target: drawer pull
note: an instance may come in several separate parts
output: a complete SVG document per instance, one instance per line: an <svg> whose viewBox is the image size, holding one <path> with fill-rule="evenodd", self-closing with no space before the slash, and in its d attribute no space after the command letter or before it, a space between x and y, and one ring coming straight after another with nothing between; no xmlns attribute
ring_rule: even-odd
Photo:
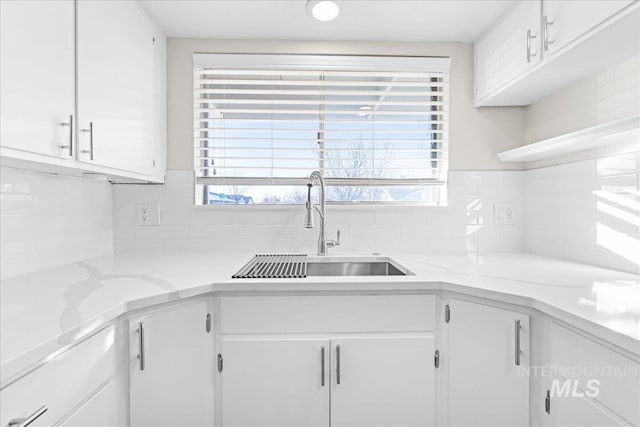
<svg viewBox="0 0 640 427"><path fill-rule="evenodd" d="M15 418L8 421L8 427L24 427L28 426L45 413L49 409L45 406L42 406L27 418Z"/></svg>
<svg viewBox="0 0 640 427"><path fill-rule="evenodd" d="M141 321L138 325L139 343L139 353L138 357L139 361L139 370L144 372L145 368L145 360L144 337L144 327L142 322Z"/></svg>
<svg viewBox="0 0 640 427"><path fill-rule="evenodd" d="M521 321L516 319L515 324L515 357L514 361L516 366L520 366L520 355L521 357L520 341Z"/></svg>

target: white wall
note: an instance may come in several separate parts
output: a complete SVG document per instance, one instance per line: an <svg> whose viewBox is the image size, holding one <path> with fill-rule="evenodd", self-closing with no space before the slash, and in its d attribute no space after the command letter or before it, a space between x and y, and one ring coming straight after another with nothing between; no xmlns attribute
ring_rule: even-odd
<svg viewBox="0 0 640 427"><path fill-rule="evenodd" d="M15 170L3 167L0 170L0 222L1 226L0 233L0 277L4 278L113 253L112 196L111 185L103 178L84 178Z"/></svg>
<svg viewBox="0 0 640 427"><path fill-rule="evenodd" d="M450 94L449 157L451 170L517 170L523 168L521 164L500 163L496 153L522 145L524 134L524 109L519 107L487 108L476 109L473 105L474 94L473 45L463 43L413 43L365 42L266 41L183 39L169 39L167 55L168 113L168 168L172 170L190 170L193 166L193 53L264 53L317 54L451 56Z"/></svg>
<svg viewBox="0 0 640 427"><path fill-rule="evenodd" d="M556 158L527 163L525 175L527 212L525 218L525 249L531 252L638 273L640 269L640 226L639 141L631 136L628 143L612 147L605 147ZM640 114L640 54L627 59L604 69L527 107L525 118L525 142L529 143Z"/></svg>
<svg viewBox="0 0 640 427"><path fill-rule="evenodd" d="M291 207L238 206L193 207L193 171L180 171L168 171L166 184L159 186L129 185L114 185L114 231L116 252L152 252L197 251L226 252L296 251L315 254L317 241L317 229L303 228L304 210L303 206ZM524 228L521 220L515 225L493 225L493 203L498 202L513 202L517 216L524 211L522 172L496 171L460 172L450 172L449 187L449 208L401 207L328 207L328 237L334 237L338 228L342 233L342 245L331 253L352 252L369 254L373 252L425 254L431 252L450 252L519 251L523 249ZM161 204L162 225L158 226L137 226L136 221L136 204L152 202Z"/></svg>
<svg viewBox="0 0 640 427"><path fill-rule="evenodd" d="M640 115L640 55L635 55L619 63L614 64L527 107L525 115L524 140L526 144L535 142L560 135L617 120ZM527 163L526 168L533 168L568 162L572 162L603 157L613 154L638 150L638 140L625 146L610 147L591 150L558 158Z"/></svg>
<svg viewBox="0 0 640 427"><path fill-rule="evenodd" d="M640 115L640 55L635 55L621 62L608 67L527 107L525 117L524 140L527 144L615 120L635 115Z"/></svg>
<svg viewBox="0 0 640 427"><path fill-rule="evenodd" d="M527 251L540 254L637 273L640 273L640 152L633 153L538 169L524 172L526 205L525 226L525 246Z"/></svg>

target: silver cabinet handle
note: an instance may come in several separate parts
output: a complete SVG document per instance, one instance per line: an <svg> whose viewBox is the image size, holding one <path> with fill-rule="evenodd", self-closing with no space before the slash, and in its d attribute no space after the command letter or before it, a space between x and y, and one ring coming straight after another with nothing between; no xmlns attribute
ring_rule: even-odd
<svg viewBox="0 0 640 427"><path fill-rule="evenodd" d="M48 410L47 406L42 406L28 417L24 418L18 418L10 419L8 423L8 427L24 427L28 426L41 416Z"/></svg>
<svg viewBox="0 0 640 427"><path fill-rule="evenodd" d="M341 369L340 362L341 364L340 355L340 345L336 345L336 381L337 385L341 385Z"/></svg>
<svg viewBox="0 0 640 427"><path fill-rule="evenodd" d="M138 358L140 363L139 364L139 370L144 372L145 368L145 360L144 337L144 327L142 322L141 322L139 323L138 323L139 345L139 353Z"/></svg>
<svg viewBox="0 0 640 427"><path fill-rule="evenodd" d="M537 36L531 34L531 30L527 30L527 36L526 34L527 40L527 62L529 63L531 62L531 58L537 55L537 53L532 53L531 48L531 40L536 38Z"/></svg>
<svg viewBox="0 0 640 427"><path fill-rule="evenodd" d="M74 131L73 124L73 115L69 115L69 121L67 122L61 122L60 121L59 126L69 127L69 135L68 144L64 145L60 145L60 149L66 149L68 150L68 154L70 157L73 156L73 135Z"/></svg>
<svg viewBox="0 0 640 427"><path fill-rule="evenodd" d="M546 391L545 400L545 412L548 414L550 414L551 408L551 401L550 390L548 390Z"/></svg>
<svg viewBox="0 0 640 427"><path fill-rule="evenodd" d="M89 150L82 150L81 153L88 154L90 154L90 160L94 160L94 152L93 131L93 122L89 122L89 128L80 129L80 132L87 133L89 133Z"/></svg>
<svg viewBox="0 0 640 427"><path fill-rule="evenodd" d="M515 357L514 361L516 366L520 366L520 354L521 356L520 341L521 321L516 319L515 324Z"/></svg>
<svg viewBox="0 0 640 427"><path fill-rule="evenodd" d="M325 385L325 346L321 347L321 386L324 387Z"/></svg>
<svg viewBox="0 0 640 427"><path fill-rule="evenodd" d="M553 44L553 40L549 40L549 34L548 27L554 24L554 21L550 21L546 15L543 18L543 23L542 27L543 31L543 37L544 51L548 51L549 47L549 45Z"/></svg>

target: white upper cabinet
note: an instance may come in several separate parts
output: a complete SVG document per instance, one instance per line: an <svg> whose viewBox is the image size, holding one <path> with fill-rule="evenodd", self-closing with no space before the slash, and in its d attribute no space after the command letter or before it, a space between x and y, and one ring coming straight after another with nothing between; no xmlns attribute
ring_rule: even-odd
<svg viewBox="0 0 640 427"><path fill-rule="evenodd" d="M78 5L78 127L79 153L78 160L85 161L108 167L149 175L154 171L154 147L153 143L154 129L154 34L152 26L136 2L80 1Z"/></svg>
<svg viewBox="0 0 640 427"><path fill-rule="evenodd" d="M523 0L479 38L475 44L476 106L490 106L529 105L570 84L598 71L607 66L621 61L640 52L640 2L629 0L598 0L580 1L558 0Z"/></svg>
<svg viewBox="0 0 640 427"><path fill-rule="evenodd" d="M74 18L74 1L4 1L0 2L0 40L1 122L0 146L39 155L72 159L73 118L75 112L74 87L75 47Z"/></svg>
<svg viewBox="0 0 640 427"><path fill-rule="evenodd" d="M166 39L135 1L54 0L38 1L2 1L1 6L1 129L0 152L3 164L32 169L66 173L90 172L104 174L116 179L120 178L163 182L166 163L166 56Z"/></svg>
<svg viewBox="0 0 640 427"><path fill-rule="evenodd" d="M522 1L514 8L483 37L476 42L476 98L481 99L498 88L508 83L539 62L541 57L540 48L540 10L541 4L539 0Z"/></svg>
<svg viewBox="0 0 640 427"><path fill-rule="evenodd" d="M633 0L601 0L579 1L553 0L543 0L543 19L542 24L543 48L547 56L554 54L589 31L633 2Z"/></svg>

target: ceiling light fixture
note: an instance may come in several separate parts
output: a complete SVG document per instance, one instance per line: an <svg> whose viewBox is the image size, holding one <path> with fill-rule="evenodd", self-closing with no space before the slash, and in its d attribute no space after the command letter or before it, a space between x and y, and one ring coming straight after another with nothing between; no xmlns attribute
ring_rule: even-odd
<svg viewBox="0 0 640 427"><path fill-rule="evenodd" d="M309 13L317 20L324 22L330 21L335 19L338 15L340 11L338 6L335 1L323 0L308 0L306 6Z"/></svg>

